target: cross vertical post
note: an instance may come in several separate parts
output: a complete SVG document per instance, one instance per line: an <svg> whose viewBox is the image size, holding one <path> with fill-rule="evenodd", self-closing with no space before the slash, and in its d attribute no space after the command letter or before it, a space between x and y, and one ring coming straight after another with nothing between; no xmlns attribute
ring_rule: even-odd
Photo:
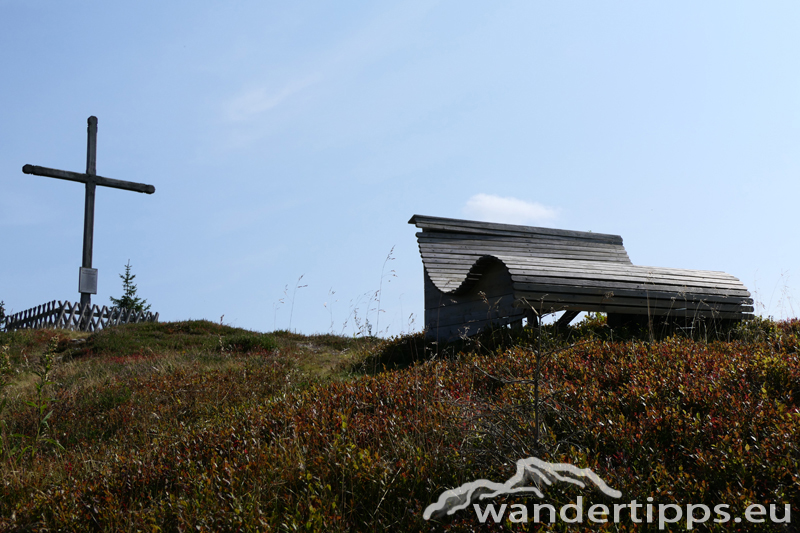
<svg viewBox="0 0 800 533"><path fill-rule="evenodd" d="M95 181L91 178L96 176L97 119L94 115L88 118L87 137L87 155L86 174L89 178L85 184L85 206L82 263L82 268L92 268L93 235L95 195L96 187ZM91 304L91 293L87 292L81 292L81 298L80 302L82 308Z"/></svg>

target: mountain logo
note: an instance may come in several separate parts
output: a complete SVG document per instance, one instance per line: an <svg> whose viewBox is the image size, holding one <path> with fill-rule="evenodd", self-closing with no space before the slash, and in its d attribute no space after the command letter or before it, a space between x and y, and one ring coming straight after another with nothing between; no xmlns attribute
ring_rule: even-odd
<svg viewBox="0 0 800 533"><path fill-rule="evenodd" d="M582 469L567 463L550 463L534 457L517 460L515 474L503 484L483 479L476 480L446 491L441 494L436 503L427 506L422 517L427 520L453 514L457 511L467 508L472 503L493 498L505 494L532 493L540 499L544 496L540 489L545 485L549 486L555 483L569 483L585 489L585 480L591 481L600 491L612 498L620 498L623 493L610 487L589 468Z"/></svg>

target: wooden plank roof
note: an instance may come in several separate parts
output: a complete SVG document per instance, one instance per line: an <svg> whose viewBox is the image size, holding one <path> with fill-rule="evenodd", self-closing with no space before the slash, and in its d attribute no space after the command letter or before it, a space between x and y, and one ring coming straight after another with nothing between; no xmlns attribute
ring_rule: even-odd
<svg viewBox="0 0 800 533"><path fill-rule="evenodd" d="M738 279L724 272L637 266L631 263L620 236L614 235L414 215L409 222L422 230L416 234L426 275L435 288L443 293L456 296L469 293L482 278L483 273L492 264L502 263L510 276L511 285L506 291L515 298L515 305L540 305L553 309L561 309L626 313L647 313L666 314L678 312L725 318L740 318L753 311L751 295Z"/></svg>

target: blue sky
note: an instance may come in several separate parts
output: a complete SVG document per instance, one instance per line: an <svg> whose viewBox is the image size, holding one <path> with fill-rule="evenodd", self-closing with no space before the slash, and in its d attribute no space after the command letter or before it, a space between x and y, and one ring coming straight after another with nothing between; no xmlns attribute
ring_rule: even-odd
<svg viewBox="0 0 800 533"><path fill-rule="evenodd" d="M140 293L165 320L204 318L258 331L281 329L352 334L366 317L383 336L422 328L423 275L413 227L406 223L413 214L476 219L620 234L634 264L725 271L737 276L755 294L760 314L797 317L800 280L797 232L800 191L800 4L795 2L425 1L395 2L73 2L0 0L0 232L0 298L11 313L53 300L77 301L83 218L83 185L21 173L24 163L84 172L87 117L99 118L97 173L106 177L154 184L155 195L98 188L93 265L100 270L97 304L122 295L120 274L130 259ZM374 295L380 290L380 316Z"/></svg>

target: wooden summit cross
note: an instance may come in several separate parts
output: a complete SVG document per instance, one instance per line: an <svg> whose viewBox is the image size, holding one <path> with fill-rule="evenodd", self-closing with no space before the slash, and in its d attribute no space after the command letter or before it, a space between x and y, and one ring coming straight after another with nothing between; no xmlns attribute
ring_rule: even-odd
<svg viewBox="0 0 800 533"><path fill-rule="evenodd" d="M85 174L25 164L22 169L24 173L73 181L85 184L85 205L82 266L80 270L79 283L80 301L82 309L91 304L91 294L97 294L97 270L92 268L93 233L94 219L95 190L97 185L150 194L155 193L155 187L151 185L107 178L96 175L96 168L97 118L92 116L88 118L87 164Z"/></svg>

